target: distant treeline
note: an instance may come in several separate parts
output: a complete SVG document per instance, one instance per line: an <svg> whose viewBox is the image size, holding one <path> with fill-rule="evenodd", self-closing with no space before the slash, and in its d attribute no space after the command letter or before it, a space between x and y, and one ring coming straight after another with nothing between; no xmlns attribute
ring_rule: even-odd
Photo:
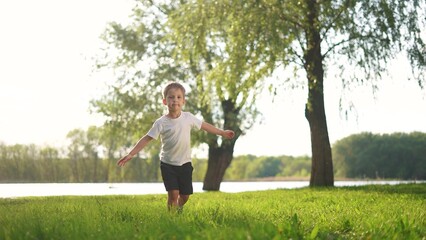
<svg viewBox="0 0 426 240"><path fill-rule="evenodd" d="M363 133L349 136L336 142L333 146L333 158L335 172L335 176L339 177L356 178L385 178L408 179L426 179L426 133L416 132L411 133L397 133L380 135L369 133Z"/></svg>
<svg viewBox="0 0 426 240"><path fill-rule="evenodd" d="M97 150L103 146L76 145L75 143L66 150L47 146L25 145L6 145L0 143L0 182L142 182L161 181L158 156L150 158L137 157L122 169L116 166L117 159L111 159L99 156ZM426 133L415 132L410 134L400 133L379 135L370 133L363 133L347 137L336 142L333 146L333 156L335 176L340 178L399 179L426 179ZM235 157L225 175L225 180L244 180L273 177L308 177L311 169L311 160L309 156L261 156L246 155ZM202 181L207 167L207 161L203 159L193 159L194 170L193 181Z"/></svg>

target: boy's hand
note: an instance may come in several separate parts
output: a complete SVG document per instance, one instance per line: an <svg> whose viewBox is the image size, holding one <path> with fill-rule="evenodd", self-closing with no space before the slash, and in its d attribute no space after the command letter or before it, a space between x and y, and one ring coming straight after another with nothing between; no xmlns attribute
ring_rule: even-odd
<svg viewBox="0 0 426 240"><path fill-rule="evenodd" d="M121 167L125 165L127 162L133 158L133 156L127 155L126 155L117 162L117 165Z"/></svg>
<svg viewBox="0 0 426 240"><path fill-rule="evenodd" d="M230 130L224 130L222 136L225 138L230 139L234 138L235 134L234 131Z"/></svg>

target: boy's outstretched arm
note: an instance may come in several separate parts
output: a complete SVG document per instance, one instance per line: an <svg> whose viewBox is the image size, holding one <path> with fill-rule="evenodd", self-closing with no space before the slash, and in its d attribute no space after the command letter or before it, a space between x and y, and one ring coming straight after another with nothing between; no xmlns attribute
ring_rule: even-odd
<svg viewBox="0 0 426 240"><path fill-rule="evenodd" d="M120 159L117 163L118 166L123 166L130 160L150 142L153 138L147 135L146 135L142 137L127 155Z"/></svg>
<svg viewBox="0 0 426 240"><path fill-rule="evenodd" d="M223 137L228 139L232 139L235 135L234 131L230 130L223 130L216 127L206 122L203 122L201 126L201 130L202 129L208 132L213 134L222 136Z"/></svg>

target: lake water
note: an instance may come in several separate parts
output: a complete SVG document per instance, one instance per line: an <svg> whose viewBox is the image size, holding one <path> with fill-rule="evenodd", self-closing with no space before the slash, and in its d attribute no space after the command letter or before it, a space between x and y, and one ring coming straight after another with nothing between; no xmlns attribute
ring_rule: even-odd
<svg viewBox="0 0 426 240"><path fill-rule="evenodd" d="M32 196L72 196L70 195L81 196L108 195L133 195L156 194L165 194L166 192L163 183L29 183L23 184L0 184L0 198L8 198ZM222 192L234 193L241 192L280 189L292 189L310 186L308 181L255 181L253 182L222 182L220 190ZM416 183L426 182L426 181L335 181L335 186L357 186L371 184L387 184ZM193 182L194 192L203 192L202 188L203 182Z"/></svg>

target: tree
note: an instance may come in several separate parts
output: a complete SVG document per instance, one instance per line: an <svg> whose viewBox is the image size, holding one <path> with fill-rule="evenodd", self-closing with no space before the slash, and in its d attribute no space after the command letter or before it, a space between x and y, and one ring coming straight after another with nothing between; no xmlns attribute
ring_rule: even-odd
<svg viewBox="0 0 426 240"><path fill-rule="evenodd" d="M161 114L161 90L164 84L164 79L178 79L186 83L189 87L187 109L202 117L206 121L227 129L233 129L236 133L236 137L231 140L223 140L216 136L199 133L194 136L195 143L206 143L208 147L208 164L203 190L219 190L221 181L233 157L233 150L238 137L257 120L257 111L254 105L254 101L262 86L259 82L259 72L246 72L248 62L244 61L250 53L244 49L226 49L221 55L215 48L205 48L198 52L193 49L184 47L199 44L203 45L208 38L194 37L193 33L202 33L203 29L194 22L188 27L180 30L180 25L192 20L196 20L197 16L192 14L183 18L179 15L181 4L176 1L171 1L166 4L161 1L140 2L133 12L133 23L126 27L113 22L105 35L105 39L113 48L112 52L116 53L110 63L101 66L111 66L117 69L121 69L123 74L118 80L111 92L100 101L94 101L95 108L108 116L119 116L110 119L108 123L118 126L144 125L136 131L139 133L153 124L148 117ZM238 59L225 57L228 51L239 51ZM218 72L209 72L214 66L222 69ZM120 107L111 109L117 103ZM236 69L231 72L229 68Z"/></svg>
<svg viewBox="0 0 426 240"><path fill-rule="evenodd" d="M382 134L362 133L349 136L338 141L333 146L333 154L337 169L336 175L341 177L358 178L386 178L409 179L426 179L426 170L425 165L426 161L426 133L413 132L408 134L404 133Z"/></svg>
<svg viewBox="0 0 426 240"><path fill-rule="evenodd" d="M422 88L424 84L424 74L426 50L421 30L425 27L425 1L372 0L368 1L344 0L336 1L324 0L326 1L311 0L295 1L256 0L238 1L216 0L218 1L190 1L180 7L179 16L187 19L186 24L191 26L190 21L202 26L203 31L193 32L194 39L208 39L199 44L190 45L194 52L202 54L207 45L222 46L235 51L226 51L229 60L239 61L241 52L248 51L250 55L245 55L244 63L251 63L249 68L233 68L228 65L214 65L211 72L221 73L226 66L230 75L238 73L240 77L253 72L259 72L258 77L269 75L271 71L281 67L285 69L294 67L295 75L301 70L305 73L308 95L305 110L305 116L309 124L311 133L312 162L310 186L334 186L333 164L324 104L324 81L326 77L327 65L334 65L341 69L340 76L345 87L354 82L375 84L386 70L388 62L400 52L405 50L413 68L413 74ZM193 14L198 16L196 23L192 18ZM353 73L347 70L347 66L351 66ZM223 36L222 41L216 36ZM187 26L181 23L180 28ZM258 71L259 67L264 71Z"/></svg>
<svg viewBox="0 0 426 240"><path fill-rule="evenodd" d="M76 129L72 130L67 134L67 138L70 142L68 148L68 155L70 159L72 168L73 177L75 182L98 182L98 173L101 167L101 159L99 158L98 149L97 149L100 145L100 130L96 127L92 126L86 131L80 129Z"/></svg>
<svg viewBox="0 0 426 240"><path fill-rule="evenodd" d="M39 179L33 179L36 181L40 181L41 180L45 182L58 182L58 179L61 177L60 166L58 166L57 162L59 158L59 150L53 147L47 146L39 150L39 157L38 161L39 163L39 167L35 169L37 169L40 173L40 175Z"/></svg>
<svg viewBox="0 0 426 240"><path fill-rule="evenodd" d="M268 68L264 66L258 66L254 70L251 66L253 61L260 61L267 62L260 59L252 59L251 55L255 53L253 48L247 48L232 44L235 37L224 34L214 34L210 31L206 31L206 22L211 20L210 25L215 25L219 20L209 18L210 13L207 7L182 3L168 14L168 25L171 29L169 36L178 47L174 49L178 60L187 65L195 79L195 87L198 98L202 100L196 102L195 109L199 110L205 120L226 129L232 129L236 132L236 136L233 140L222 141L216 136L205 136L208 147L208 166L203 186L203 190L219 190L223 177L233 158L233 152L235 144L241 134L252 126L257 119L258 113L255 105L255 101L262 88L261 76Z"/></svg>

